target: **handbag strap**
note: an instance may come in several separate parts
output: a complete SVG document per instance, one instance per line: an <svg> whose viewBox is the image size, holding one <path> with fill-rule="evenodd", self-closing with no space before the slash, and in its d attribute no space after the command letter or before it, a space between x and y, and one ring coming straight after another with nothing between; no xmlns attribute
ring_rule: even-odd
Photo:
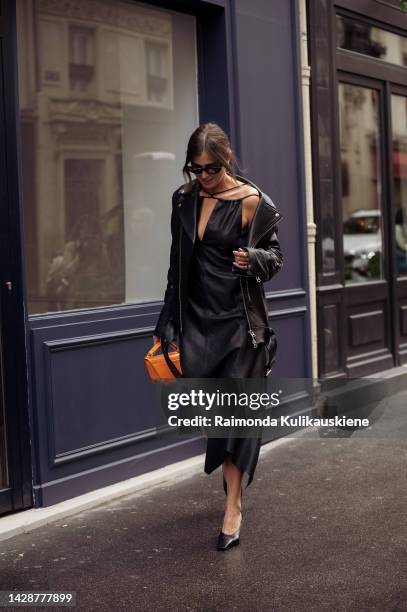
<svg viewBox="0 0 407 612"><path fill-rule="evenodd" d="M161 346L161 342L159 341L157 341L150 350L147 355L149 358L154 356L160 348Z"/></svg>
<svg viewBox="0 0 407 612"><path fill-rule="evenodd" d="M183 377L183 374L179 371L175 365L171 360L168 354L169 343L166 341L162 341L161 346L163 355L168 366L175 378L179 378Z"/></svg>

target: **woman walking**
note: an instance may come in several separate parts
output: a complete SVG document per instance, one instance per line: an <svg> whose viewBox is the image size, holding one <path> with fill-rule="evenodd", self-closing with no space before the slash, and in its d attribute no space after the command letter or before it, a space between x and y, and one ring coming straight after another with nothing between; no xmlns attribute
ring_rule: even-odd
<svg viewBox="0 0 407 612"><path fill-rule="evenodd" d="M173 193L171 222L172 242L164 305L154 332L154 342L160 339L162 343L177 342L180 352L180 362L184 378L266 378L274 362L277 342L274 332L269 326L263 282L268 281L281 269L283 261L276 225L282 216L268 196L249 180L235 173L234 168L237 162L226 133L216 123L207 123L198 127L189 138L183 174L189 181ZM262 441L260 436L253 438L208 438L204 470L209 474L222 464L226 502L224 518L217 544L218 550L225 550L239 543L240 535L243 473L248 475L247 486L252 482Z"/></svg>

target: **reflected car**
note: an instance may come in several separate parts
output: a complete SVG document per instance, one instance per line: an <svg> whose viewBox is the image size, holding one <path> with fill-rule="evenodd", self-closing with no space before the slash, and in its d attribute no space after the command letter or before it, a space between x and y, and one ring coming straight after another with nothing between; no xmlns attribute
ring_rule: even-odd
<svg viewBox="0 0 407 612"><path fill-rule="evenodd" d="M376 209L361 209L354 212L343 224L343 242L345 265L345 280L357 282L375 278L380 278L380 257L382 250L381 215L381 211Z"/></svg>

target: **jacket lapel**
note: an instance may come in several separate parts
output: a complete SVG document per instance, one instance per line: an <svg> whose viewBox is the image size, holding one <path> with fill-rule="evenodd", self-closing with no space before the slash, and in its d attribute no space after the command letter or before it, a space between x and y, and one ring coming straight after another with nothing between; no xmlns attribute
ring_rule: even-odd
<svg viewBox="0 0 407 612"><path fill-rule="evenodd" d="M178 215L186 232L192 243L195 243L196 236L197 216L197 209L198 195L200 187L196 179L183 187L178 191L177 206Z"/></svg>
<svg viewBox="0 0 407 612"><path fill-rule="evenodd" d="M262 194L260 202L257 208L249 231L248 242L248 246L254 246L258 241L267 231L270 228L281 219L282 215L276 208L270 198L266 194Z"/></svg>
<svg viewBox="0 0 407 612"><path fill-rule="evenodd" d="M200 182L196 179L181 188L178 192L177 205L177 212L185 231L193 244L196 239L198 194L200 189ZM252 186L260 192L260 201L258 205L249 231L248 240L248 246L253 246L266 230L283 216L276 208L271 199L256 186L253 182L246 178L236 175L238 179Z"/></svg>
<svg viewBox="0 0 407 612"><path fill-rule="evenodd" d="M283 216L277 209L272 201L267 194L263 193L261 189L257 185L247 178L236 175L237 178L257 189L260 194L260 200L250 227L247 243L248 246L255 246L258 240L267 230L270 227Z"/></svg>

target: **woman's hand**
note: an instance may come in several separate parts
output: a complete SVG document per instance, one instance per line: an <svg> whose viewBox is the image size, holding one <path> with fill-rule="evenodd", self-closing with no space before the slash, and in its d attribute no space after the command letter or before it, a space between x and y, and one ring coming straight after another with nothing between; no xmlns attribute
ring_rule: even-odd
<svg viewBox="0 0 407 612"><path fill-rule="evenodd" d="M248 259L249 255L248 252L241 248L240 247L237 251L233 251L234 256L235 260L232 264L241 269L247 269L248 267Z"/></svg>
<svg viewBox="0 0 407 612"><path fill-rule="evenodd" d="M160 341L159 337L155 335L153 335L153 344L155 344Z"/></svg>

